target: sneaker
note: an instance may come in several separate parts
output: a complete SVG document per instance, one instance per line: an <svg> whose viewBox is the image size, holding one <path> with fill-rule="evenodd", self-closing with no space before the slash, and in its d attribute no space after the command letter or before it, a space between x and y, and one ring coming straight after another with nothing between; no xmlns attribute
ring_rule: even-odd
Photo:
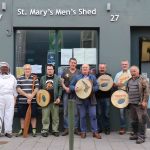
<svg viewBox="0 0 150 150"><path fill-rule="evenodd" d="M84 132L80 133L81 138L84 138L82 139L86 138L86 133L82 133Z"/></svg>
<svg viewBox="0 0 150 150"><path fill-rule="evenodd" d="M138 138L139 137L135 134L134 134L130 136L129 139L130 140L137 140Z"/></svg>
<svg viewBox="0 0 150 150"><path fill-rule="evenodd" d="M35 137L36 137L36 129L34 129L36 128L32 129L32 136Z"/></svg>
<svg viewBox="0 0 150 150"><path fill-rule="evenodd" d="M22 136L23 134L23 130L21 128L18 133L17 132L16 137Z"/></svg>
<svg viewBox="0 0 150 150"><path fill-rule="evenodd" d="M126 130L125 132L125 128L121 128L119 132L120 136L121 135L125 134Z"/></svg>
<svg viewBox="0 0 150 150"><path fill-rule="evenodd" d="M53 132L52 134L57 137L59 136L59 132Z"/></svg>
<svg viewBox="0 0 150 150"><path fill-rule="evenodd" d="M94 132L96 133L93 133L93 137L98 138L96 139L101 139L102 137L101 136L98 132Z"/></svg>
<svg viewBox="0 0 150 150"><path fill-rule="evenodd" d="M63 133L62 132L62 136L64 136L68 135L69 132L68 129L65 129Z"/></svg>
<svg viewBox="0 0 150 150"><path fill-rule="evenodd" d="M145 139L144 139L140 137L138 137L137 141L136 139L136 144L140 144L145 142Z"/></svg>
<svg viewBox="0 0 150 150"><path fill-rule="evenodd" d="M80 135L80 133L77 128L74 130L74 134L76 135Z"/></svg>
<svg viewBox="0 0 150 150"><path fill-rule="evenodd" d="M5 136L9 138L12 138L12 133L5 133Z"/></svg>

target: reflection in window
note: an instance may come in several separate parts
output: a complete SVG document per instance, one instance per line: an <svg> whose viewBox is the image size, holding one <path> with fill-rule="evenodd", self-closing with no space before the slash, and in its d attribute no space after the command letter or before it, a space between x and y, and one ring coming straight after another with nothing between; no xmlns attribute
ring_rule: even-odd
<svg viewBox="0 0 150 150"><path fill-rule="evenodd" d="M142 55L141 60L142 62L146 62L150 61L150 41L143 41L142 44Z"/></svg>
<svg viewBox="0 0 150 150"><path fill-rule="evenodd" d="M150 66L150 38L146 38L142 37L144 38L140 38L140 61L141 67L140 65L141 69L141 74L145 76L146 78L150 78L150 68L149 70Z"/></svg>
<svg viewBox="0 0 150 150"><path fill-rule="evenodd" d="M56 65L56 71L60 65L61 67L61 49L65 49L84 48L97 48L98 37L97 36L97 30L16 30L15 35L15 61L16 67L21 67L25 64L28 63L32 65L41 65L42 67L42 74L46 73L45 72L45 65L48 63L52 63Z"/></svg>

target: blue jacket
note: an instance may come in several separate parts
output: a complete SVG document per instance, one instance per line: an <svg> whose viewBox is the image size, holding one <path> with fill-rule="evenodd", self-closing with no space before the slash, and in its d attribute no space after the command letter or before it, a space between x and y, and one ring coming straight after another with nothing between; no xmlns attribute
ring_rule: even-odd
<svg viewBox="0 0 150 150"><path fill-rule="evenodd" d="M95 76L91 74L88 75L89 80L91 80L93 84L92 91L92 92L89 98L86 98L90 100L91 104L92 105L96 105L97 104L95 96L95 92L99 90L99 87ZM73 93L75 90L75 86L78 80L82 79L83 77L84 79L84 75L83 74L79 74L79 75L74 76L72 80L71 81L70 85L70 89ZM77 104L82 104L83 100L79 98L76 96L76 98L75 98L77 102Z"/></svg>

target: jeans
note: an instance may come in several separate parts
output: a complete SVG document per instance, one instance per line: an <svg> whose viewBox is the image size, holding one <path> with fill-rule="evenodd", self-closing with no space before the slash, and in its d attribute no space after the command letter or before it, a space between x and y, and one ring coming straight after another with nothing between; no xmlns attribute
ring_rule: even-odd
<svg viewBox="0 0 150 150"><path fill-rule="evenodd" d="M97 115L98 129L99 131L103 129L110 129L110 98L101 98L97 100Z"/></svg>
<svg viewBox="0 0 150 150"><path fill-rule="evenodd" d="M68 127L68 104L69 94L64 92L63 95L63 101L64 115L64 124L63 124L65 129L69 128ZM74 124L75 128L78 128L78 122L79 120L77 106L75 101L75 109L74 107L75 111L74 113L75 117L74 115L75 119Z"/></svg>
<svg viewBox="0 0 150 150"><path fill-rule="evenodd" d="M83 103L82 104L78 104L78 106L80 117L80 128L81 132L85 132L87 131L86 120L86 116L87 112L88 112L90 120L91 128L91 129L93 133L96 132L97 132L98 128L97 130L97 125L96 110L96 105L91 105L90 100L83 100Z"/></svg>
<svg viewBox="0 0 150 150"><path fill-rule="evenodd" d="M122 108L120 110L120 128L125 128L126 126L126 121L125 114L125 110L126 109Z"/></svg>

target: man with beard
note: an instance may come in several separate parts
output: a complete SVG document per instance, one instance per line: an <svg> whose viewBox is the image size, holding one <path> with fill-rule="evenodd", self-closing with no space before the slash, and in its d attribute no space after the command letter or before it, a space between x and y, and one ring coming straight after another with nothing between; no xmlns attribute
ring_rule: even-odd
<svg viewBox="0 0 150 150"><path fill-rule="evenodd" d="M60 78L55 74L53 73L55 72L54 67L52 64L47 64L46 67L46 75L42 76L40 82L40 88L48 91L50 95L50 102L47 106L42 108L42 127L41 134L43 137L47 137L49 135L50 119L50 114L51 114L52 121L51 119L52 126L52 134L57 137L59 136L59 129L58 131L59 125L59 106L62 93L62 88Z"/></svg>

